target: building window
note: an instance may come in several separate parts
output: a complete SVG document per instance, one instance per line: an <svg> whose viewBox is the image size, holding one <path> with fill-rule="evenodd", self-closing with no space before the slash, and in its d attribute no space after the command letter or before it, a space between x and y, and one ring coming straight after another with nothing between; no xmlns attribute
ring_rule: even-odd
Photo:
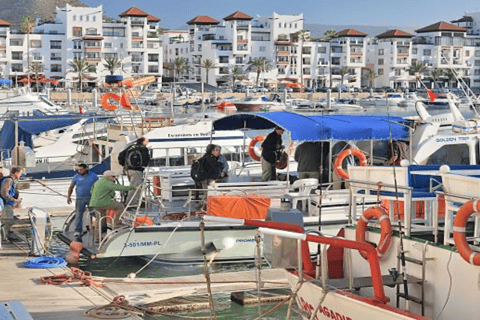
<svg viewBox="0 0 480 320"><path fill-rule="evenodd" d="M112 48L113 47L112 44L113 43L105 42L104 45L105 48Z"/></svg>
<svg viewBox="0 0 480 320"><path fill-rule="evenodd" d="M72 20L75 21L76 21L76 15L73 15Z"/></svg>
<svg viewBox="0 0 480 320"><path fill-rule="evenodd" d="M159 71L159 70L158 66L154 65L149 65L148 68L148 73L158 73Z"/></svg>
<svg viewBox="0 0 480 320"><path fill-rule="evenodd" d="M384 49L379 49L378 51L378 55L384 55Z"/></svg>
<svg viewBox="0 0 480 320"><path fill-rule="evenodd" d="M297 23L295 23L295 28L297 28Z"/></svg>
<svg viewBox="0 0 480 320"><path fill-rule="evenodd" d="M281 28L282 24L280 22L279 24L279 28Z"/></svg>
<svg viewBox="0 0 480 320"><path fill-rule="evenodd" d="M395 72L396 77L397 76L401 76L402 70L400 69L396 69Z"/></svg>
<svg viewBox="0 0 480 320"><path fill-rule="evenodd" d="M120 43L120 48L123 48L123 43L124 42Z"/></svg>
<svg viewBox="0 0 480 320"><path fill-rule="evenodd" d="M229 57L227 56L220 56L219 59L219 63L229 63Z"/></svg>
<svg viewBox="0 0 480 320"><path fill-rule="evenodd" d="M424 49L423 51L423 55L426 56L431 56L431 49Z"/></svg>
<svg viewBox="0 0 480 320"><path fill-rule="evenodd" d="M93 14L92 19L95 23L96 19L96 16L94 15Z"/></svg>
<svg viewBox="0 0 480 320"><path fill-rule="evenodd" d="M23 52L13 52L11 53L12 55L12 60L23 60Z"/></svg>
<svg viewBox="0 0 480 320"><path fill-rule="evenodd" d="M23 46L23 41L20 39L11 39L10 41L10 45L13 46Z"/></svg>
<svg viewBox="0 0 480 320"><path fill-rule="evenodd" d="M480 66L480 60L475 60L474 65L476 66ZM13 53L12 54L13 56Z"/></svg>
<svg viewBox="0 0 480 320"><path fill-rule="evenodd" d="M384 59L378 59L378 65L384 65Z"/></svg>
<svg viewBox="0 0 480 320"><path fill-rule="evenodd" d="M110 59L115 58L117 57L117 53L104 53L104 59Z"/></svg>
<svg viewBox="0 0 480 320"><path fill-rule="evenodd" d="M259 49L260 52L266 52L266 46L260 46Z"/></svg>
<svg viewBox="0 0 480 320"><path fill-rule="evenodd" d="M468 50L465 51L465 56L468 57L470 56L470 51Z"/></svg>
<svg viewBox="0 0 480 320"><path fill-rule="evenodd" d="M243 64L243 58L241 57L236 57L235 63L238 64Z"/></svg>
<svg viewBox="0 0 480 320"><path fill-rule="evenodd" d="M201 52L202 50L202 46L200 43L198 46L198 51Z"/></svg>
<svg viewBox="0 0 480 320"><path fill-rule="evenodd" d="M82 49L81 41L79 40L74 40L73 42L74 48L75 50L79 50Z"/></svg>
<svg viewBox="0 0 480 320"><path fill-rule="evenodd" d="M82 27L73 27L72 30L72 35L75 37L81 37L82 35Z"/></svg>
<svg viewBox="0 0 480 320"><path fill-rule="evenodd" d="M61 49L61 41L53 40L51 40L50 43L50 49Z"/></svg>
<svg viewBox="0 0 480 320"><path fill-rule="evenodd" d="M148 54L148 62L159 62L159 55L157 54Z"/></svg>
<svg viewBox="0 0 480 320"><path fill-rule="evenodd" d="M23 64L12 64L11 67L11 71L14 72L23 72Z"/></svg>
<svg viewBox="0 0 480 320"><path fill-rule="evenodd" d="M81 14L79 17L80 22L81 21L83 21L83 16Z"/></svg>
<svg viewBox="0 0 480 320"><path fill-rule="evenodd" d="M139 73L140 71L140 66L138 65L132 65L132 73Z"/></svg>
<svg viewBox="0 0 480 320"><path fill-rule="evenodd" d="M80 52L74 52L73 54L74 60L82 60L82 53Z"/></svg>
<svg viewBox="0 0 480 320"><path fill-rule="evenodd" d="M321 54L325 54L326 52L326 47L318 47L318 53Z"/></svg>
<svg viewBox="0 0 480 320"><path fill-rule="evenodd" d="M43 58L39 52L32 52L32 59L35 61L41 61Z"/></svg>
<svg viewBox="0 0 480 320"><path fill-rule="evenodd" d="M418 53L418 49L416 48L412 48L412 54L416 54L415 55Z"/></svg>
<svg viewBox="0 0 480 320"><path fill-rule="evenodd" d="M89 15L86 15L86 20L88 23L89 19Z"/></svg>
<svg viewBox="0 0 480 320"><path fill-rule="evenodd" d="M50 67L50 72L62 72L62 65L60 64L52 64Z"/></svg>
<svg viewBox="0 0 480 320"><path fill-rule="evenodd" d="M480 76L480 69L475 69L474 72L475 77L476 76Z"/></svg>
<svg viewBox="0 0 480 320"><path fill-rule="evenodd" d="M31 40L31 48L41 48L42 46L41 40Z"/></svg>
<svg viewBox="0 0 480 320"><path fill-rule="evenodd" d="M61 53L59 52L51 52L51 56L50 60L55 61L59 61L63 60L61 58Z"/></svg>
<svg viewBox="0 0 480 320"><path fill-rule="evenodd" d="M475 57L480 57L480 50L476 50L475 53Z"/></svg>
<svg viewBox="0 0 480 320"><path fill-rule="evenodd" d="M378 69L378 75L383 75L384 73L384 69Z"/></svg>

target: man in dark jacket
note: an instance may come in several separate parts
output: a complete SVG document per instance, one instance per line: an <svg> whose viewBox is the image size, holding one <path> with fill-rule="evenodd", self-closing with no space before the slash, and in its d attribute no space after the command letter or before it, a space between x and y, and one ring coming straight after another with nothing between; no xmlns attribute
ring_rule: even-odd
<svg viewBox="0 0 480 320"><path fill-rule="evenodd" d="M202 157L205 157L204 165L204 169L206 174L206 180L201 181L202 185L202 189L207 189L209 186L214 185L216 179L220 178L220 165L219 160L220 152L221 148L218 146L213 144L209 144L206 149L206 154Z"/></svg>
<svg viewBox="0 0 480 320"><path fill-rule="evenodd" d="M147 167L150 160L150 154L148 149L146 146L149 141L147 137L140 137L136 142L136 143L128 148L126 154L126 160L124 169L126 172L131 186L135 187L135 190L129 191L127 198L126 203L132 205L136 206L139 198L140 198L141 192L137 187L143 184L143 170ZM136 163L131 163L133 159ZM130 156L133 152L135 155ZM130 202L131 198L133 200Z"/></svg>
<svg viewBox="0 0 480 320"><path fill-rule="evenodd" d="M277 159L278 154L283 147L282 144L282 139L281 135L283 134L284 130L283 128L276 126L274 131L269 134L261 145L262 149L261 159L262 167L262 181L276 180L276 172L275 163Z"/></svg>
<svg viewBox="0 0 480 320"><path fill-rule="evenodd" d="M322 151L321 144L314 142L304 142L297 147L295 153L295 159L298 163L297 170L299 174L299 179L314 178L319 179L319 172L321 163Z"/></svg>

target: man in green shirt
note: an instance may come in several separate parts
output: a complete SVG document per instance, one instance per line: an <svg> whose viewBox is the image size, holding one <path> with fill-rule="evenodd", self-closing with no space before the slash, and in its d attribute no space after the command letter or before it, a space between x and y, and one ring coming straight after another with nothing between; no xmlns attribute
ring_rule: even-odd
<svg viewBox="0 0 480 320"><path fill-rule="evenodd" d="M115 177L119 175L112 170L108 170L104 172L104 177L98 180L94 185L91 192L91 197L89 205L91 208L100 212L102 217L106 216L108 210L112 210L115 211L115 221L112 223L115 227L118 223L118 215L122 213L125 208L123 204L114 200L116 191L126 191L135 190L136 188L132 186L125 186L115 183ZM106 228L106 222L103 218L102 229Z"/></svg>

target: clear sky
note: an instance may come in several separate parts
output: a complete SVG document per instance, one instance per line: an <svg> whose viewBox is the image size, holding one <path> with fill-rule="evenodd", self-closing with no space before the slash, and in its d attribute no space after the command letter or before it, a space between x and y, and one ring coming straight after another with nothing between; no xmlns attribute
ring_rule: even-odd
<svg viewBox="0 0 480 320"><path fill-rule="evenodd" d="M187 21L198 15L208 15L218 20L238 10L253 16L260 15L269 15L274 11L280 14L295 14L304 13L305 23L310 23L336 25L364 25L410 27L422 27L440 21L449 21L461 17L464 13L480 11L480 2L476 0L401 0L397 1L387 0L336 0L332 1L316 0L188 0L82 0L86 5L95 6L102 4L107 15L111 17L116 17L125 10L134 5L143 10L160 18L162 27L169 28L176 28L184 26Z"/></svg>

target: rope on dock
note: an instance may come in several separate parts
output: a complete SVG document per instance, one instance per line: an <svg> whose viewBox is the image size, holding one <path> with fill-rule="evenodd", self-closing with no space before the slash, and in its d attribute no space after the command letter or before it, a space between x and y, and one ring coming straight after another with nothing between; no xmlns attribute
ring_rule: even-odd
<svg viewBox="0 0 480 320"><path fill-rule="evenodd" d="M41 269L52 268L61 268L67 265L67 263L64 259L60 257L42 256L41 257L31 258L24 262L23 266L27 268L37 268Z"/></svg>

